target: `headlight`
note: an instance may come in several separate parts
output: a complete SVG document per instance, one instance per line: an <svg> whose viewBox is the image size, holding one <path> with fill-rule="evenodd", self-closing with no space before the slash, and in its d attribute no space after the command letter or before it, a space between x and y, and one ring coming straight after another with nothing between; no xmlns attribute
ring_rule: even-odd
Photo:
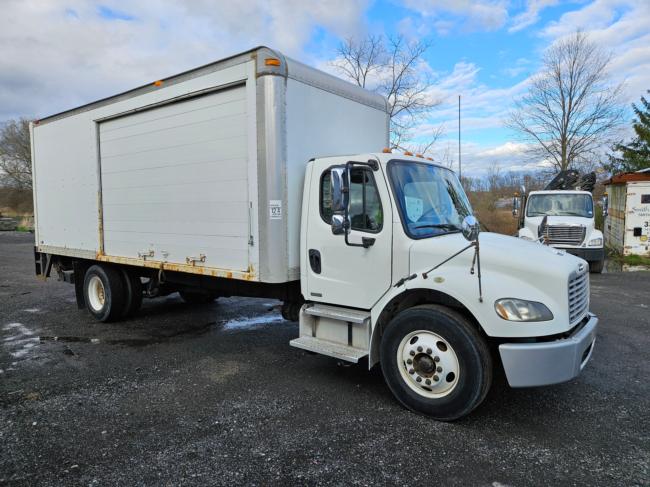
<svg viewBox="0 0 650 487"><path fill-rule="evenodd" d="M602 246L603 242L603 239L601 238L590 239L588 246Z"/></svg>
<svg viewBox="0 0 650 487"><path fill-rule="evenodd" d="M496 312L502 319L510 321L528 322L533 321L547 321L553 319L553 315L549 309L542 303L512 298L504 298L496 301L494 306Z"/></svg>
<svg viewBox="0 0 650 487"><path fill-rule="evenodd" d="M533 239L527 236L521 236L521 238L528 241L532 241Z"/></svg>

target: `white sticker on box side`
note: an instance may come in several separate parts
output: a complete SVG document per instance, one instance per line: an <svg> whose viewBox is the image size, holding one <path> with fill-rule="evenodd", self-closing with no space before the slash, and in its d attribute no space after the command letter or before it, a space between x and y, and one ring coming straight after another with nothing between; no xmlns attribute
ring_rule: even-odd
<svg viewBox="0 0 650 487"><path fill-rule="evenodd" d="M270 200L269 203L269 215L270 219L282 219L282 201L280 200Z"/></svg>

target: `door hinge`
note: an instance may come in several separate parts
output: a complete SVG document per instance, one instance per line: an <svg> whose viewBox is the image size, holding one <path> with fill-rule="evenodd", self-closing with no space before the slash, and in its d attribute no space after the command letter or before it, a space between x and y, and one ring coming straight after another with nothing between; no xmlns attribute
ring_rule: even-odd
<svg viewBox="0 0 650 487"><path fill-rule="evenodd" d="M206 255L200 253L198 257L192 257L190 256L186 257L186 263L189 264L194 265L198 262L203 264L206 260Z"/></svg>

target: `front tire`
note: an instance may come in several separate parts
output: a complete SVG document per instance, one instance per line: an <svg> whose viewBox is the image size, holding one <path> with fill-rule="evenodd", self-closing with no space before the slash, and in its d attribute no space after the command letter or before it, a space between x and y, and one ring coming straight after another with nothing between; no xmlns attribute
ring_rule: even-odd
<svg viewBox="0 0 650 487"><path fill-rule="evenodd" d="M381 366L387 384L399 402L412 411L425 414L441 421L452 421L467 415L484 400L492 381L492 359L487 344L473 325L457 312L438 305L422 305L400 312L389 324L381 340Z"/></svg>
<svg viewBox="0 0 650 487"><path fill-rule="evenodd" d="M86 272L83 286L85 303L88 310L97 320L104 322L109 322L118 320L123 316L125 305L125 292L124 285L120 271L111 266L103 265L92 265Z"/></svg>
<svg viewBox="0 0 650 487"><path fill-rule="evenodd" d="M604 259L602 260L589 262L589 267L590 273L602 273L604 266Z"/></svg>

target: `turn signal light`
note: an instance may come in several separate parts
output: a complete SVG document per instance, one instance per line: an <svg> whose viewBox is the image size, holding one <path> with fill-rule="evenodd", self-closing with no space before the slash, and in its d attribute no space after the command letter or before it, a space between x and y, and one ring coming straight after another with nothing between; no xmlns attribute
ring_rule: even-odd
<svg viewBox="0 0 650 487"><path fill-rule="evenodd" d="M279 59L275 58L266 58L265 61L265 65L268 66L279 66L281 65L281 61Z"/></svg>

